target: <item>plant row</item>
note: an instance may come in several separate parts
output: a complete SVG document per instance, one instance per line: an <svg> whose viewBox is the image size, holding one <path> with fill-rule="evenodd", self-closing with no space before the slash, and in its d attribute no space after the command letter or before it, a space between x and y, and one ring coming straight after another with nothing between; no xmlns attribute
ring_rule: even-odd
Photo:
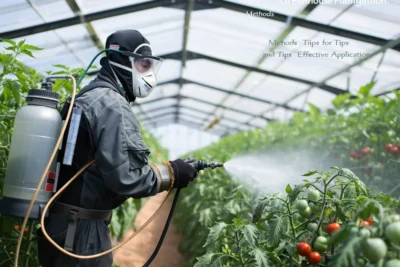
<svg viewBox="0 0 400 267"><path fill-rule="evenodd" d="M317 262L321 266L365 266L361 264L382 264L397 256L396 245L383 233L389 224L388 215L397 212L397 203L391 198L399 195L400 182L398 181L399 163L396 149L400 139L398 135L399 129L400 95L395 92L391 98L380 98L372 96L370 92L375 83L371 83L360 88L356 97L346 94L338 96L333 102L332 108L324 113L310 103L308 113L296 113L288 123L275 122L268 125L263 129L240 133L222 138L218 143L192 153L187 156L207 160L216 160L225 162L238 156L262 152L298 153L300 158L304 150L314 154L316 169L320 162L329 162L331 166L340 166L346 168L327 172L316 172L317 179L297 185L287 185L287 196L269 195L259 191L250 190L234 180L223 170L207 171L183 192L175 220L185 239L180 247L190 258L187 266L259 266L308 266ZM382 250L378 261L366 257L363 249L376 241L379 244L386 243L387 251ZM333 239L325 229L339 226L340 237ZM369 238L353 238L357 229L367 236L365 229L370 232ZM309 194L319 195L318 200L309 200L306 196L310 188L314 190ZM351 254L344 253L344 248L351 248ZM293 164L289 156L284 162ZM297 200L303 203L303 207L297 206ZM262 201L264 209L257 204ZM353 259L361 260L355 265ZM382 191L387 194L375 194ZM266 175L265 179L272 179ZM364 202L369 204L363 207Z"/></svg>

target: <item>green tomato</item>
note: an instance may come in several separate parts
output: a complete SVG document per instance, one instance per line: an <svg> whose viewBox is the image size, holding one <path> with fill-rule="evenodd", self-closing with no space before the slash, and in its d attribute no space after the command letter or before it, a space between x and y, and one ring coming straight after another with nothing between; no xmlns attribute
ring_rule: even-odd
<svg viewBox="0 0 400 267"><path fill-rule="evenodd" d="M326 207L324 211L324 216L329 216L333 214L335 212L330 208Z"/></svg>
<svg viewBox="0 0 400 267"><path fill-rule="evenodd" d="M313 232L317 230L318 226L318 224L316 223L308 223L307 228L308 231Z"/></svg>
<svg viewBox="0 0 400 267"><path fill-rule="evenodd" d="M400 265L400 260L396 259L392 259L392 260L387 261L385 265L383 266L388 267L399 267Z"/></svg>
<svg viewBox="0 0 400 267"><path fill-rule="evenodd" d="M393 214L389 216L388 219L390 223L395 222L396 222L400 221L400 215L396 214Z"/></svg>
<svg viewBox="0 0 400 267"><path fill-rule="evenodd" d="M204 175L204 170L200 170L199 173L200 176Z"/></svg>
<svg viewBox="0 0 400 267"><path fill-rule="evenodd" d="M308 218L311 214L312 212L310 207L307 207L305 210L299 211L300 215L304 218Z"/></svg>
<svg viewBox="0 0 400 267"><path fill-rule="evenodd" d="M362 248L363 253L364 257L368 259L369 261L373 263L377 262L381 259L384 258L387 252L387 246L385 242L382 239L378 238L369 238L363 243Z"/></svg>
<svg viewBox="0 0 400 267"><path fill-rule="evenodd" d="M306 221L306 219L300 215L299 214L298 220L301 224L302 223Z"/></svg>
<svg viewBox="0 0 400 267"><path fill-rule="evenodd" d="M314 213L320 213L322 210L322 206L315 203L309 203L310 208L311 208Z"/></svg>
<svg viewBox="0 0 400 267"><path fill-rule="evenodd" d="M308 208L309 206L308 207L308 202L305 200L298 200L296 203L296 207L298 211L302 211Z"/></svg>
<svg viewBox="0 0 400 267"><path fill-rule="evenodd" d="M360 229L358 233L358 235L362 238L369 238L371 235L370 229L369 231L368 229L364 227Z"/></svg>
<svg viewBox="0 0 400 267"><path fill-rule="evenodd" d="M385 234L386 238L390 240L392 242L396 244L399 244L400 242L400 222L395 222L388 225L385 230Z"/></svg>
<svg viewBox="0 0 400 267"><path fill-rule="evenodd" d="M355 236L359 234L359 228L357 227L351 227L350 232L351 235L354 236Z"/></svg>
<svg viewBox="0 0 400 267"><path fill-rule="evenodd" d="M308 196L307 194L309 200L314 201L318 201L320 198L320 192L318 190L314 189L310 189L308 192Z"/></svg>
<svg viewBox="0 0 400 267"><path fill-rule="evenodd" d="M314 249L320 252L325 252L328 246L328 239L326 237L322 236L318 236L315 241L314 244Z"/></svg>

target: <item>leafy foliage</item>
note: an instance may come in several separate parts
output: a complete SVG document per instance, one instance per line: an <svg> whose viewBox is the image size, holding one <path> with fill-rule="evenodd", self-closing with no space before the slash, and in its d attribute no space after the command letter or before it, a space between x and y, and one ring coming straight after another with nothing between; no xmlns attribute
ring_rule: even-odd
<svg viewBox="0 0 400 267"><path fill-rule="evenodd" d="M274 266L297 266L306 260L299 257L296 251L296 243L304 239L312 242L320 234L327 235L323 230L330 222L339 221L343 225L350 223L360 223L359 218L371 214L379 232L383 232L384 210L398 207L398 202L387 195L377 192L382 191L394 197L400 196L400 184L398 180L399 165L398 154L389 151L384 145L391 143L395 147L399 143L400 93L394 92L392 98L379 98L371 95L374 82L360 88L356 98L348 94L339 95L333 102L333 108L324 113L314 105L309 105L309 113L296 113L288 123L278 122L269 123L264 129L257 129L225 137L215 144L187 155L191 157L211 161L215 160L225 162L237 156L266 151L272 152L277 151L302 156L304 146L318 159L324 162L331 162L331 166L342 166L346 168L334 168L328 172L310 171L304 175L304 184L288 185L285 189L286 197L278 195L262 196L260 191L250 191L231 179L224 170L207 171L184 191L175 218L180 230L185 237L181 249L191 258L186 266L193 266L199 256L209 253L223 252L230 256L222 259L222 266L258 266L250 252L237 251L236 241L231 237L237 230L232 229L231 222L240 218L242 222L250 219L259 232L254 237L257 246ZM320 191L321 200L308 202L313 208L310 217L304 219L295 208L296 201L303 198L309 188ZM213 224L222 222L228 225L221 233L220 241L228 237L228 242L203 247L207 238L210 220ZM347 238L350 231L340 231L343 236L337 241L332 241L337 247L348 243ZM309 222L317 223L318 231L312 234L306 227ZM350 250L353 256L359 255L360 251L356 244L352 244ZM243 255L245 264L241 263L239 255ZM339 260L345 264L346 254ZM240 242L252 243L243 238ZM370 203L365 207L362 203ZM338 247L336 253L342 250Z"/></svg>

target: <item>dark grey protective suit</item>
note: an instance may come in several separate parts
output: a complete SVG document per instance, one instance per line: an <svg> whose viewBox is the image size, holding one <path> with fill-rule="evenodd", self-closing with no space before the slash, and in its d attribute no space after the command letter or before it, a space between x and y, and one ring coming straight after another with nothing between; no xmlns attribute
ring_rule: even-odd
<svg viewBox="0 0 400 267"><path fill-rule="evenodd" d="M101 80L111 83L115 88L98 88L88 91L76 99L76 106L83 110L72 166L61 165L58 189L91 159L97 159L95 163L67 188L58 201L64 203L89 209L110 210L119 206L129 197L139 198L154 195L158 192L159 183L156 174L148 164L147 158L150 152L142 139L138 122L128 102L124 97L117 84L103 71L94 82ZM110 221L78 219L74 243L74 254L89 255L99 253L112 247L108 225ZM38 229L38 240L39 258L43 267L82 266L111 267L113 260L111 254L93 260L80 260L66 256L60 252L44 239L40 229ZM68 219L65 215L51 214L45 223L48 234L61 246L64 244L68 223ZM62 146L65 147L66 137ZM64 153L60 153L61 158Z"/></svg>

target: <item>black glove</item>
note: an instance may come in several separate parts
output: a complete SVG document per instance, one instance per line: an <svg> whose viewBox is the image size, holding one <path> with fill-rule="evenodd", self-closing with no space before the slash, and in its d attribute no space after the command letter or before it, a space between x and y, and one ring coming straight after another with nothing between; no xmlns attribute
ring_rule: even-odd
<svg viewBox="0 0 400 267"><path fill-rule="evenodd" d="M189 182L196 178L198 174L198 170L195 168L189 163L188 163L181 159L176 159L178 160L170 161L174 172L175 180L173 187L176 188L184 188L188 186Z"/></svg>

